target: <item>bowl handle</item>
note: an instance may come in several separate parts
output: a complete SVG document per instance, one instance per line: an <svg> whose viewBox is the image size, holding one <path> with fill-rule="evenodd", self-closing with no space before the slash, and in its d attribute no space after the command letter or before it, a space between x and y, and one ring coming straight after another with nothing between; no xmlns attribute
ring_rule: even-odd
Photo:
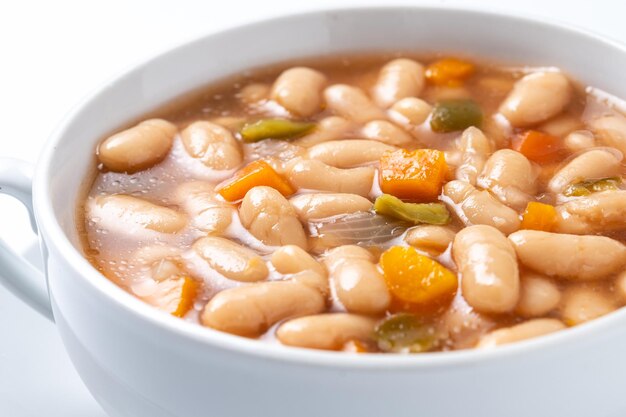
<svg viewBox="0 0 626 417"><path fill-rule="evenodd" d="M24 302L48 319L54 321L44 273L32 265L23 257L10 248L6 242L0 239L0 283ZM0 158L0 194L6 194L14 197L21 201L28 210L32 229L37 234L37 228L34 215L32 200L32 175L33 167L28 163L14 159L6 158Z"/></svg>

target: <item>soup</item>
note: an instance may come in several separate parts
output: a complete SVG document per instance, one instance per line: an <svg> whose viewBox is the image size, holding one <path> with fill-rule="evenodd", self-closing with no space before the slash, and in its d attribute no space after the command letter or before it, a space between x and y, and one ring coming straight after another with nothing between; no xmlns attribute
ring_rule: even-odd
<svg viewBox="0 0 626 417"><path fill-rule="evenodd" d="M492 347L562 330L610 313L626 303L626 189L623 184L626 122L618 100L591 88L584 89L556 68L514 67L448 57L382 55L319 59L259 69L211 86L101 141L97 147L98 171L80 207L85 254L93 265L115 284L164 312L219 331L287 346L364 353L411 353Z"/></svg>

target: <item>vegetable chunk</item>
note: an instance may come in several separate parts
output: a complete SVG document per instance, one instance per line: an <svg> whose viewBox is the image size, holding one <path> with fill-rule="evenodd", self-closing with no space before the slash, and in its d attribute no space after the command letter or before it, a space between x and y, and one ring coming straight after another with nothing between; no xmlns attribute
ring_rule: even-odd
<svg viewBox="0 0 626 417"><path fill-rule="evenodd" d="M289 196L295 192L294 188L284 179L265 161L260 160L251 163L236 173L232 179L216 188L216 190L226 201L236 201L242 199L249 190L257 186L268 186L275 189L285 196Z"/></svg>
<svg viewBox="0 0 626 417"><path fill-rule="evenodd" d="M375 336L379 349L385 352L392 352L415 353L424 352L432 349L436 341L431 326L427 325L420 318L413 314L407 313L400 313L388 317L381 321L376 327L375 332Z"/></svg>
<svg viewBox="0 0 626 417"><path fill-rule="evenodd" d="M72 222L87 260L111 281L152 308L192 324L273 345L282 351L301 348L367 354L367 359L392 354L437 356L429 353L489 348L554 333L626 307L626 106L621 98L551 66L557 62L502 64L437 50L432 42L429 54L377 53L315 60L303 59L245 71L238 77L201 88L179 104L165 106L145 116L170 119L147 119L91 144L91 171L85 179L90 188L75 205ZM419 414L419 405L402 410ZM440 388L441 399L451 395Z"/></svg>
<svg viewBox="0 0 626 417"><path fill-rule="evenodd" d="M426 256L419 254L415 248L396 246L391 248L382 254L380 261L384 274L384 278L391 293L401 302L420 307L427 307L435 305L444 300L451 298L457 290L458 284L456 275L442 265Z"/></svg>
<svg viewBox="0 0 626 417"><path fill-rule="evenodd" d="M451 219L450 214L444 204L438 203L406 203L391 195L387 194L383 194L377 198L374 205L374 209L378 214L385 215L410 222L414 224L425 224L440 225L447 224Z"/></svg>
<svg viewBox="0 0 626 417"><path fill-rule="evenodd" d="M472 100L466 99L452 99L439 102L435 106L431 114L430 123L431 129L435 132L444 133L463 130L471 126L481 127L483 117L482 111L479 105Z"/></svg>
<svg viewBox="0 0 626 417"><path fill-rule="evenodd" d="M317 126L313 123L299 122L283 119L264 119L253 123L244 125L240 132L242 139L247 143L251 143L266 139L289 139L299 137L311 132Z"/></svg>
<svg viewBox="0 0 626 417"><path fill-rule="evenodd" d="M400 198L425 202L436 200L441 191L448 169L443 152L431 149L419 149L414 151L402 150L385 153L380 161L380 172L379 176L381 189L384 193Z"/></svg>
<svg viewBox="0 0 626 417"><path fill-rule="evenodd" d="M564 196L573 197L587 196L597 192L608 191L617 191L622 181L620 177L611 177L595 180L591 180L583 181L569 185L563 192Z"/></svg>
<svg viewBox="0 0 626 417"><path fill-rule="evenodd" d="M543 164L558 161L562 156L563 151L562 146L561 139L555 136L535 130L528 130L521 135L516 141L514 141L515 149L532 161Z"/></svg>
<svg viewBox="0 0 626 417"><path fill-rule="evenodd" d="M143 299L159 309L178 317L182 317L192 308L194 300L201 287L198 282L186 276L181 277L172 278L159 282L154 292Z"/></svg>
<svg viewBox="0 0 626 417"><path fill-rule="evenodd" d="M458 87L462 85L465 80L471 76L475 71L475 66L471 63L460 59L452 58L446 58L435 61L428 66L425 73L426 78L431 84L451 87Z"/></svg>
<svg viewBox="0 0 626 417"><path fill-rule="evenodd" d="M553 230L557 221L557 212L554 206L537 202L529 202L523 215L520 227L522 229L527 229L544 231L549 232Z"/></svg>

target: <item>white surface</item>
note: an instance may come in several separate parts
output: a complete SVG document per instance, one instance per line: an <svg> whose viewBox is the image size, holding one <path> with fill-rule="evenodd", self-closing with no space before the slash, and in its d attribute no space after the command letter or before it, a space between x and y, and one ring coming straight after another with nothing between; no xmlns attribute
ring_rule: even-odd
<svg viewBox="0 0 626 417"><path fill-rule="evenodd" d="M34 161L39 149L50 131L72 105L94 86L109 78L120 70L166 47L207 32L272 15L328 5L338 6L338 1L319 0L305 7L290 1L263 1L247 2L231 0L216 9L213 1L179 1L175 3L161 0L125 2L118 0L101 3L60 0L54 2L36 1L0 2L0 50L2 54L2 70L0 80L0 110L3 126L0 142L0 154ZM4 290L0 288L0 415L14 417L37 416L103 416L102 412L91 398L72 368L53 326L23 306ZM626 30L621 19L625 7L609 0L589 2L536 0L514 1L508 5L502 0L429 2L438 4L491 5L498 9L537 15L574 23L626 41ZM26 215L18 204L4 197L0 197L0 237L12 242L18 250L26 250L36 257ZM343 1L344 5L378 3L370 1L365 2Z"/></svg>

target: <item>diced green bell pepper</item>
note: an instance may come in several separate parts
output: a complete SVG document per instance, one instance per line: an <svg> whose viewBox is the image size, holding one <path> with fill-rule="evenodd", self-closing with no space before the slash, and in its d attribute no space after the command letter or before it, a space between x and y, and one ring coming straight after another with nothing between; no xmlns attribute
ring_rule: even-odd
<svg viewBox="0 0 626 417"><path fill-rule="evenodd" d="M244 142L251 143L266 139L290 139L298 137L311 132L316 127L315 123L293 121L284 119L263 119L256 122L245 124L240 131L241 136Z"/></svg>
<svg viewBox="0 0 626 417"><path fill-rule="evenodd" d="M440 133L444 133L463 130L471 126L481 127L483 116L481 108L475 101L468 99L456 99L454 100L447 100L437 103L431 113L430 122L431 129L435 132Z"/></svg>
<svg viewBox="0 0 626 417"><path fill-rule="evenodd" d="M377 198L374 204L374 211L379 214L410 222L417 225L418 224L444 225L450 222L451 218L450 214L445 205L441 203L406 203L394 196L387 194L383 194Z"/></svg>

